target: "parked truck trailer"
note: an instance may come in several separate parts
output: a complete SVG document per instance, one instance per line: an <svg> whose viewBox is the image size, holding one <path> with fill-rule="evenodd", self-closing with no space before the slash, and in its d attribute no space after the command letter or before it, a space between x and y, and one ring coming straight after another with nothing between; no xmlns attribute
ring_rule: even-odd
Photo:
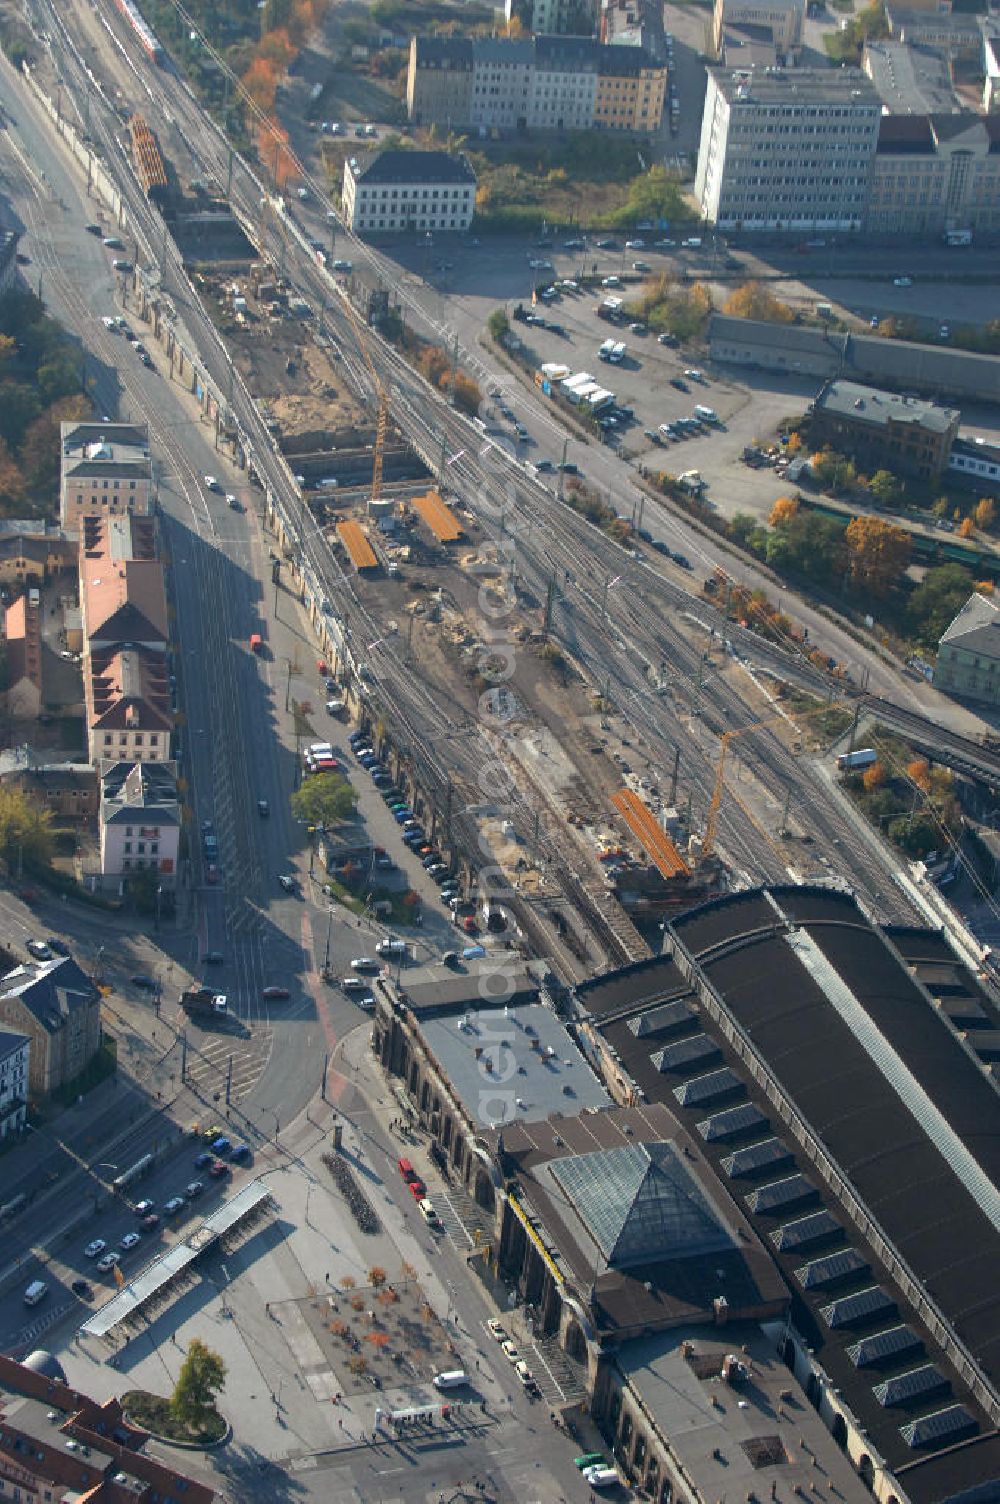
<svg viewBox="0 0 1000 1504"><path fill-rule="evenodd" d="M857 771L874 765L878 760L878 753L873 748L865 748L839 755L836 760L837 770L846 771Z"/></svg>

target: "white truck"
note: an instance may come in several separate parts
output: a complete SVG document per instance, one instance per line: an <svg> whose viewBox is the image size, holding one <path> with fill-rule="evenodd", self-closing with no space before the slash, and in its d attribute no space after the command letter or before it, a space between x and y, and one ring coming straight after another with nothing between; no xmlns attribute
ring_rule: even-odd
<svg viewBox="0 0 1000 1504"><path fill-rule="evenodd" d="M873 748L865 748L839 755L836 760L836 765L839 771L858 771L874 765L878 760L878 754Z"/></svg>

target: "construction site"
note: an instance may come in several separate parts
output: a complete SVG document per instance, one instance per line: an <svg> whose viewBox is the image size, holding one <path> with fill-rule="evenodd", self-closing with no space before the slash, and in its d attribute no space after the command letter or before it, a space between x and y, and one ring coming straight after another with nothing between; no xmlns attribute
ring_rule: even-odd
<svg viewBox="0 0 1000 1504"><path fill-rule="evenodd" d="M645 954L658 946L663 917L745 881L738 862L766 849L770 863L816 871L795 816L741 759L706 701L726 700L749 730L766 724L788 759L823 746L788 716L775 715L775 691L752 678L696 616L664 616L658 668L651 659L644 694L619 696L609 673L574 650L574 633L552 630L553 596L538 595L474 514L458 480L443 485L444 445L436 482L394 421L383 356L373 362L373 290L326 246L309 238L312 257L325 274L307 299L291 284L291 216L280 194L260 198L258 225L236 221L223 184L175 120L158 121L154 133L136 101L122 99L134 168L147 196L157 201L239 373L285 457L302 499L297 534L280 538L293 571L306 516L311 516L374 630L367 660L344 686L362 718L367 687L378 682L381 654L412 670L419 704L377 729L417 807L440 807L443 788L429 788L410 740L446 744L445 833L454 808L466 818L450 853L457 864L475 864L470 819L512 892L543 913L584 968ZM511 792L479 787L485 743ZM572 614L575 582L567 568L559 610ZM594 581L581 582L580 610L593 609ZM318 617L333 620L339 604L332 598L317 603ZM724 862L715 845L721 812L727 824ZM711 677L713 693L702 700L701 687Z"/></svg>

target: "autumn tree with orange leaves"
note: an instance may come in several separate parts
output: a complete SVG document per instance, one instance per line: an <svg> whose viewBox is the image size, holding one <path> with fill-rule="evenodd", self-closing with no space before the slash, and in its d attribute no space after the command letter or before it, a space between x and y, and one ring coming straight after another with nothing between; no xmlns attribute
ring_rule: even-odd
<svg viewBox="0 0 1000 1504"><path fill-rule="evenodd" d="M880 518L868 516L854 517L845 531L848 569L853 583L877 596L883 596L900 583L910 561L912 539L904 530Z"/></svg>

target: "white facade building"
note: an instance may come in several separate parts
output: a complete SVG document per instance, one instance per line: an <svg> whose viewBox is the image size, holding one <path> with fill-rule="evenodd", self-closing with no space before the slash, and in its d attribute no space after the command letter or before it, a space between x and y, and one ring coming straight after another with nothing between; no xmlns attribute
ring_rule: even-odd
<svg viewBox="0 0 1000 1504"><path fill-rule="evenodd" d="M591 39L540 38L535 47L535 65L530 82L527 117L529 127L564 130L590 128L594 120L598 81L598 49Z"/></svg>
<svg viewBox="0 0 1000 1504"><path fill-rule="evenodd" d="M152 508L153 488L148 426L142 423L64 422L61 427L60 523L65 530L80 531L84 517L121 514L148 515Z"/></svg>
<svg viewBox="0 0 1000 1504"><path fill-rule="evenodd" d="M475 209L476 177L465 157L442 152L395 149L361 155L344 162L343 212L353 231L360 233L404 231L465 231L470 225Z"/></svg>
<svg viewBox="0 0 1000 1504"><path fill-rule="evenodd" d="M162 887L172 889L176 881L181 823L181 816L174 764L131 763L123 761L107 765L103 774L100 825L101 872L104 879L121 879L144 869L155 873Z"/></svg>
<svg viewBox="0 0 1000 1504"><path fill-rule="evenodd" d="M753 73L709 68L695 187L702 219L721 228L795 232L860 230L864 222L878 136L881 104L874 87L859 70L781 69Z"/></svg>
<svg viewBox="0 0 1000 1504"><path fill-rule="evenodd" d="M28 1091L30 1040L26 1035L2 1029L0 1033L0 1140L25 1126Z"/></svg>

